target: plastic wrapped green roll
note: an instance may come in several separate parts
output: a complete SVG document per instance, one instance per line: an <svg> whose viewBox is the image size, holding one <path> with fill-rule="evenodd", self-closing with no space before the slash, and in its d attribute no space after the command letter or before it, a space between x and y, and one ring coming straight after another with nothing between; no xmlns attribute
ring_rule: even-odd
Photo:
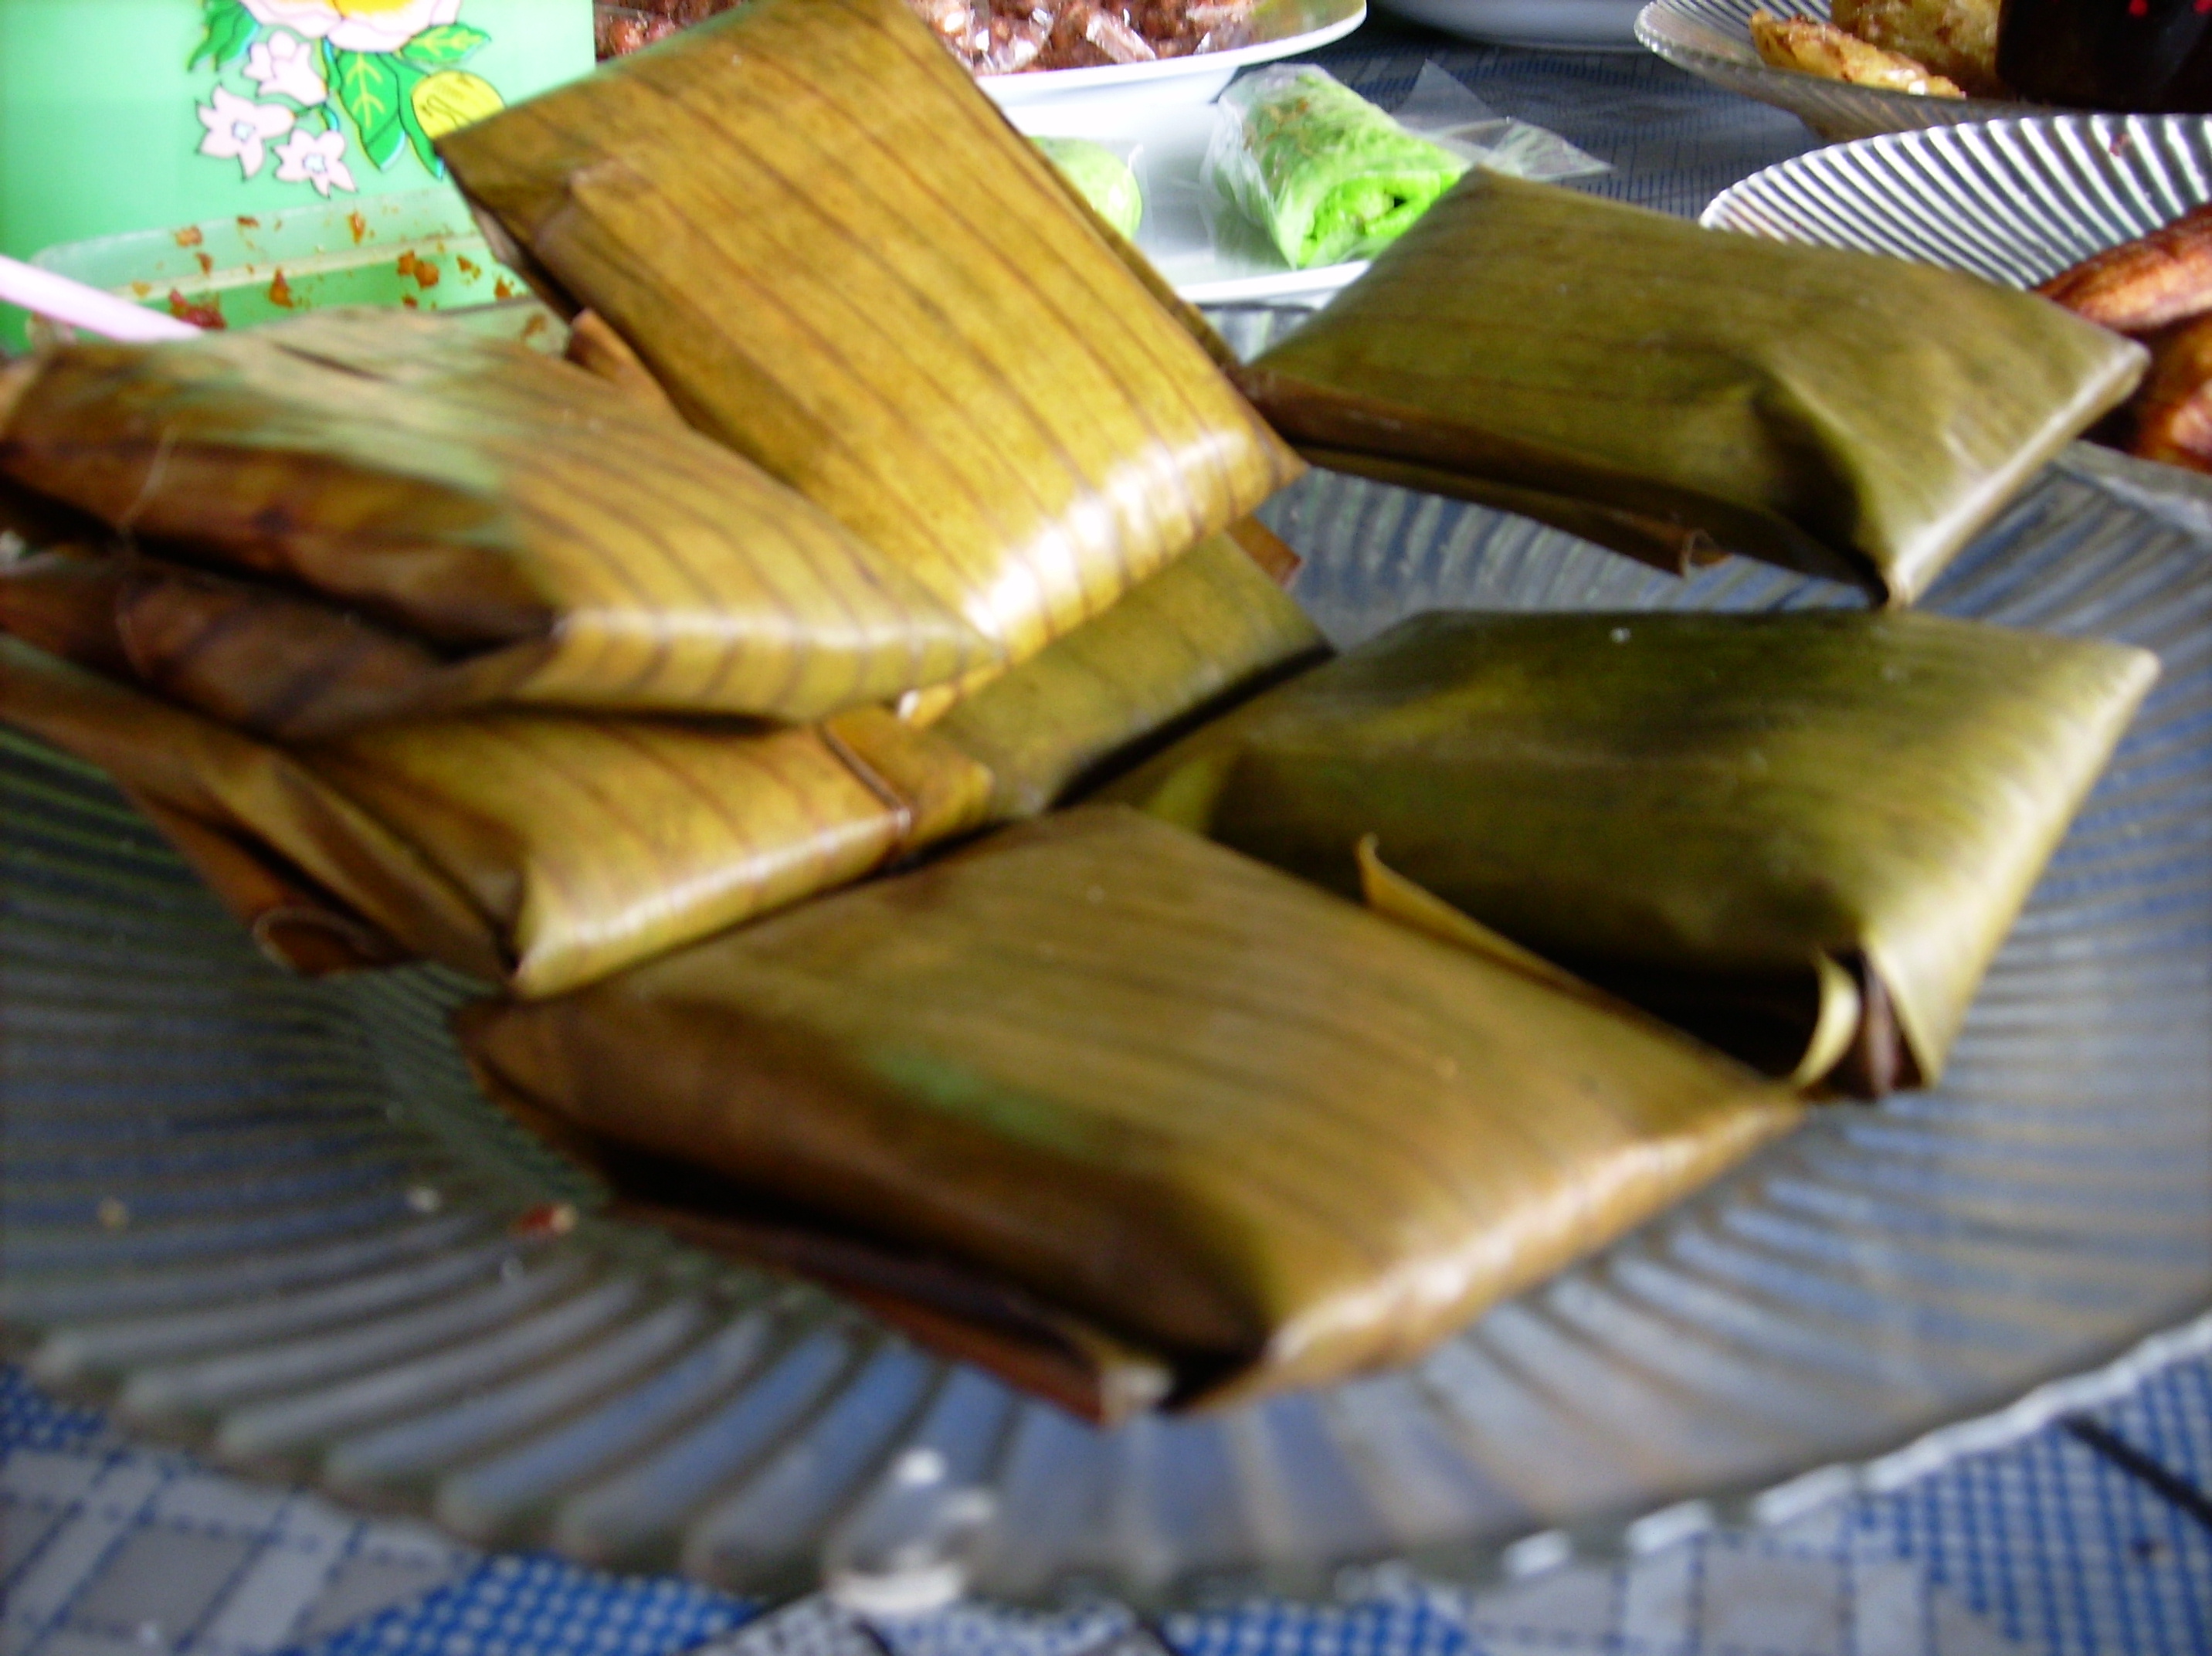
<svg viewBox="0 0 2212 1656"><path fill-rule="evenodd" d="M1522 512L1670 568L1712 551L1738 552L1860 584L1891 602L1911 602L2048 457L2128 394L2147 362L2141 348L2037 300L1963 274L1871 255L1770 241L1476 169L1324 310L1242 373L1242 383L1273 423L1320 464Z"/></svg>
<svg viewBox="0 0 2212 1656"><path fill-rule="evenodd" d="M728 933L559 1001L465 1008L465 1046L494 1091L531 1113L693 1171L684 1202L745 1221L759 1196L909 1262L944 1259L1164 1363L1176 1403L1226 1400L1410 1359L1499 1299L1545 1276L1681 1196L1800 1117L1790 1095L1646 1019L1609 1012L1505 966L1437 943L1272 869L1126 810L1084 807L1003 831L957 855ZM1084 1346L1060 1339L1061 1400L1091 1415L1110 1413L1116 1388L1073 1385Z"/></svg>
<svg viewBox="0 0 2212 1656"><path fill-rule="evenodd" d="M0 472L143 542L168 543L251 581L173 582L142 638L228 701L241 722L289 737L328 734L389 717L498 704L810 718L951 679L999 654L947 606L817 507L736 455L584 370L448 323L401 313L338 310L245 332L161 345L80 344L52 351L0 374Z"/></svg>
<svg viewBox="0 0 2212 1656"><path fill-rule="evenodd" d="M1419 892L1775 1073L1867 1093L1936 1079L1985 968L2158 670L2140 649L1920 616L1826 612L1759 614L1424 615L1206 727L1105 793L1349 894L1363 891L1430 930L1451 929ZM1363 871L1358 847L1371 835L1380 858Z"/></svg>
<svg viewBox="0 0 2212 1656"><path fill-rule="evenodd" d="M1468 168L1468 161L1401 128L1390 116L1316 67L1273 66L1237 79L1218 99L1219 121L1205 167L1214 185L1270 237L1291 267L1303 269L1370 257L1402 234Z"/></svg>
<svg viewBox="0 0 2212 1656"><path fill-rule="evenodd" d="M1122 238L1133 239L1141 225L1144 206L1141 192L1133 171L1120 155L1099 143L1079 138L1038 137L1032 140L1043 155L1101 217Z"/></svg>

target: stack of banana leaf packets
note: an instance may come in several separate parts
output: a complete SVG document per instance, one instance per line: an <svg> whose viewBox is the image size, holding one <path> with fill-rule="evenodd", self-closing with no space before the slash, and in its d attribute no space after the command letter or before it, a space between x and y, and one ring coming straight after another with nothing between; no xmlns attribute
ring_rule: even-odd
<svg viewBox="0 0 2212 1656"><path fill-rule="evenodd" d="M838 1288L911 1333L1093 1419L1229 1401L1401 1361L1685 1196L1833 1098L1935 1082L1987 965L2157 671L2142 651L1914 615L1905 606L2054 452L2130 392L2142 351L2034 298L1878 258L1763 244L1474 170L1319 318L1244 365L1073 197L900 0L763 0L443 139L442 154L501 255L575 325L568 361L420 315L339 311L162 345L61 344L0 370L0 717L108 771L275 957L310 973L433 959L486 983L456 1028L488 1093L604 1177L617 1211ZM1426 614L1339 658L1282 588L1297 558L1251 515L1310 462L1519 511L1668 568L1732 552L1855 581L1875 607L1766 615Z"/></svg>

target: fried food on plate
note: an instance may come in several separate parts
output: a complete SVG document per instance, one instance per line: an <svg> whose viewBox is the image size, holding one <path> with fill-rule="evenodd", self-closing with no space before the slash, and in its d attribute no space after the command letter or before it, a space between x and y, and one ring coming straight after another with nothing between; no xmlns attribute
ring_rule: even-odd
<svg viewBox="0 0 2212 1656"><path fill-rule="evenodd" d="M2043 283L2036 291L2087 320L2121 332L2142 335L2212 311L2212 204L2208 203L2148 235L2108 249Z"/></svg>
<svg viewBox="0 0 2212 1656"><path fill-rule="evenodd" d="M2130 451L2140 457L2212 473L2212 315L2206 315L2173 329L2154 341L2152 373L2135 403L2136 429Z"/></svg>
<svg viewBox="0 0 2212 1656"><path fill-rule="evenodd" d="M2003 97L2008 93L1996 70L1999 0L1833 0L1831 16L1835 26L1867 44L1911 59L1935 75L1952 81L1969 96Z"/></svg>
<svg viewBox="0 0 2212 1656"><path fill-rule="evenodd" d="M1762 60L1771 67L1796 70L1856 85L1927 96L1962 98L1966 94L1958 84L1908 57L1867 43L1828 23L1805 17L1780 18L1758 10L1749 21L1753 43Z"/></svg>

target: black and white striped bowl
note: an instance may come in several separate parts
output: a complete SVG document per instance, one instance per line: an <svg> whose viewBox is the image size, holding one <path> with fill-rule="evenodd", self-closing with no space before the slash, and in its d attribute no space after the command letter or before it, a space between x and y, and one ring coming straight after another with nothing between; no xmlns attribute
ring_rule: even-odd
<svg viewBox="0 0 2212 1656"><path fill-rule="evenodd" d="M1811 152L1762 170L1716 198L1701 218L1705 225L1780 240L1876 253L1966 271L2005 285L2028 288L2109 247L2138 237L2212 199L2212 118L2187 116L2055 115L1899 133Z"/></svg>
<svg viewBox="0 0 2212 1656"><path fill-rule="evenodd" d="M1789 110L1830 142L2040 113L2036 106L1999 100L1933 98L1856 86L1798 71L1771 68L1762 62L1751 41L1750 18L1754 10L1828 20L1831 0L1654 0L1639 13L1635 27L1638 40L1667 61L1723 88Z"/></svg>

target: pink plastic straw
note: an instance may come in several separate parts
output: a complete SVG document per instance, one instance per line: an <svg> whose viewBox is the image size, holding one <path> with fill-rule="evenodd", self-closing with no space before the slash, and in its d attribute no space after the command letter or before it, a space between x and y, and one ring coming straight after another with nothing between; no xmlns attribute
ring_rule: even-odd
<svg viewBox="0 0 2212 1656"><path fill-rule="evenodd" d="M125 342L149 342L187 338L201 332L196 326L170 315L149 310L91 286L3 256L0 256L0 300L18 305L52 321L68 324L91 334Z"/></svg>

